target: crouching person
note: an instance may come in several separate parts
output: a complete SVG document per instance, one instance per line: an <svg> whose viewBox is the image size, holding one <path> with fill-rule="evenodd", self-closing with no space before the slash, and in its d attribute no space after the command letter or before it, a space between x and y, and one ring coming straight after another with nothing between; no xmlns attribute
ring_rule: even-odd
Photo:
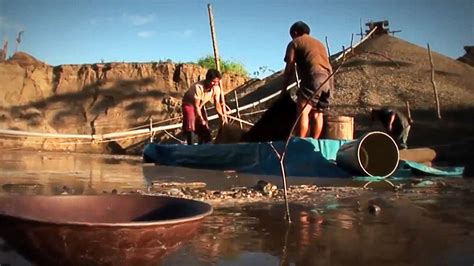
<svg viewBox="0 0 474 266"><path fill-rule="evenodd" d="M185 94L182 101L183 121L183 130L186 137L187 143L189 145L193 144L193 132L197 135L199 144L211 142L211 134L209 128L207 115L204 106L207 102L213 100L217 112L223 124L227 123L225 115L224 103L221 103L221 95L222 91L219 84L222 77L219 71L215 69L209 69L206 75L206 79L205 80L194 83Z"/></svg>
<svg viewBox="0 0 474 266"><path fill-rule="evenodd" d="M393 108L385 107L378 109L371 109L371 122L380 121L384 128L387 134L391 136L396 142L400 150L401 149L407 149L407 141L409 134L412 122L401 112Z"/></svg>

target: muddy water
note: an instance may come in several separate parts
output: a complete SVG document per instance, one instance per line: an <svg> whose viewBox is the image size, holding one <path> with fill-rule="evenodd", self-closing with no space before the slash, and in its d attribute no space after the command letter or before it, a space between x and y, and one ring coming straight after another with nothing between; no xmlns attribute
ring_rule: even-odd
<svg viewBox="0 0 474 266"><path fill-rule="evenodd" d="M110 192L114 189L119 190L133 189L139 187L143 187L145 183L143 177L140 165L140 158L128 157L105 156L78 154L58 153L24 152L9 152L0 154L1 188L0 193L41 194L49 195L58 194L94 194L106 192Z"/></svg>
<svg viewBox="0 0 474 266"><path fill-rule="evenodd" d="M412 188L395 192L385 189L359 191L355 194L331 194L315 193L313 200L295 200L290 204L292 223L289 227L282 218L284 214L284 205L278 201L262 201L249 204L216 204L214 213L204 220L201 232L175 252L156 264L171 265L474 265L474 192L472 180L460 180L453 186L426 188ZM139 158L72 154L11 152L0 154L0 194L79 194L124 193L146 191L149 185L156 181L207 182L209 189L228 189L234 186L252 186L263 177L223 172L143 165ZM3 242L0 251L0 263L14 265L32 265ZM291 179L289 184L314 183L329 185L360 185L344 180L299 179ZM279 177L264 177L268 181L279 184ZM373 212L369 211L369 206L376 206L381 210Z"/></svg>

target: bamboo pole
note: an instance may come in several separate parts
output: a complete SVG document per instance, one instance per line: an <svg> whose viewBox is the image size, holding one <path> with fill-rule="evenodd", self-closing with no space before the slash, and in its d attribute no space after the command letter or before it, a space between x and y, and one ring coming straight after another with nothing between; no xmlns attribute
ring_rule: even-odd
<svg viewBox="0 0 474 266"><path fill-rule="evenodd" d="M332 60L332 63L336 63L338 61L343 58L343 54L345 56L346 55L350 52L354 50L357 47L363 43L376 31L377 27L374 27L367 35L360 40L357 44L353 45L353 47L350 47L346 50L342 51L342 53L338 56Z"/></svg>
<svg viewBox="0 0 474 266"><path fill-rule="evenodd" d="M239 107L238 96L236 90L234 90L234 94L236 106L237 116L240 120L241 119L241 117ZM239 122L241 130L243 127L242 122L240 121Z"/></svg>
<svg viewBox="0 0 474 266"><path fill-rule="evenodd" d="M52 138L57 138L78 139L85 139L90 140L94 138L90 135L82 134L78 134L56 133L52 133L34 132L22 131L18 130L4 129L0 129L0 135L12 136L25 137L31 137ZM146 129L143 131L147 132L150 130Z"/></svg>
<svg viewBox="0 0 474 266"><path fill-rule="evenodd" d="M254 124L245 120L229 115L227 115L228 118L239 122L242 124L242 123L250 126L254 126Z"/></svg>
<svg viewBox="0 0 474 266"><path fill-rule="evenodd" d="M208 7L208 12L210 27L212 43L216 69L220 72L220 65L218 48L216 35L214 23L214 19L212 11L212 7L210 3L206 6ZM223 118L225 122L226 120L226 106L224 94L224 91L222 87L222 83L221 82L219 83L221 90L221 97L222 111L224 116Z"/></svg>
<svg viewBox="0 0 474 266"><path fill-rule="evenodd" d="M220 71L219 56L218 48L217 43L215 30L213 13L212 12L212 8L211 4L208 4L207 7L208 7L208 11L210 26L211 36L212 40L213 50L215 62L215 66L218 71Z"/></svg>
<svg viewBox="0 0 474 266"><path fill-rule="evenodd" d="M435 71L434 69L434 65L431 52L429 43L427 43L427 47L429 55L430 64L431 70L431 81L433 88L434 93L438 119L442 119L440 111L440 106L438 94L436 84L434 78Z"/></svg>
<svg viewBox="0 0 474 266"><path fill-rule="evenodd" d="M267 111L269 109L261 109L263 110L253 111L255 112L242 113L241 116L247 116L257 114L263 113Z"/></svg>
<svg viewBox="0 0 474 266"><path fill-rule="evenodd" d="M2 52L0 57L0 61L5 61L7 59L8 47L8 40L5 39L3 45L3 47Z"/></svg>
<svg viewBox="0 0 474 266"><path fill-rule="evenodd" d="M353 53L353 47L354 33L352 33L351 36L350 48L350 52Z"/></svg>
<svg viewBox="0 0 474 266"><path fill-rule="evenodd" d="M325 37L325 41L328 54L328 56L329 58L331 54L330 51L329 44L328 43L328 39L326 35Z"/></svg>
<svg viewBox="0 0 474 266"><path fill-rule="evenodd" d="M408 120L410 125L414 123L413 122L411 115L410 106L409 101L407 101L405 102L406 108L406 112Z"/></svg>
<svg viewBox="0 0 474 266"><path fill-rule="evenodd" d="M154 132L152 131L153 127L153 122L151 117L149 120L150 139L150 143L153 143Z"/></svg>

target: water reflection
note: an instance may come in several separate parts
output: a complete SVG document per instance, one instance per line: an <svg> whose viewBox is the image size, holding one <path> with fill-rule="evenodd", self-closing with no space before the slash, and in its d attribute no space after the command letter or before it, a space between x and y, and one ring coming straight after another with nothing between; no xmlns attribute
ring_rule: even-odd
<svg viewBox="0 0 474 266"><path fill-rule="evenodd" d="M1 174L0 179L1 189L0 193L35 194L49 195L68 194L92 194L109 193L115 190L119 192L125 192L138 189L143 189L147 186L143 176L140 158L136 157L120 157L80 154L25 152L0 153L0 168Z"/></svg>
<svg viewBox="0 0 474 266"><path fill-rule="evenodd" d="M261 203L216 209L213 215L205 219L199 234L176 252L162 259L162 265L368 265L471 265L474 260L474 198L472 189L451 193L435 193L415 191L411 193L379 191L370 191L355 198L341 199L333 197L311 206L291 204L292 223L289 227L284 220L284 205L280 203ZM0 193L37 194L79 194L110 193L115 190L119 193L146 189L148 184L155 181L206 182L209 189L227 189L235 185L252 186L263 177L232 173L192 169L142 165L139 158L121 158L68 154L21 153L17 154L0 154ZM5 245L0 251L0 263L9 263L13 265L30 265L27 261ZM290 183L322 184L318 179L301 178ZM366 210L372 202L381 207L381 211L376 216ZM271 182L280 186L279 178L264 177Z"/></svg>
<svg viewBox="0 0 474 266"><path fill-rule="evenodd" d="M364 210L350 207L327 210L323 208L318 209L319 215L311 219L312 206L291 205L293 223L289 227L283 219L284 205L255 205L240 209L221 209L207 219L202 233L197 237L183 250L164 259L165 265L181 265L192 262L197 257L200 265L242 265L250 260L255 265L429 265L443 264L460 265L474 260L474 236L460 228L459 224L471 222L465 220L454 225L447 224L442 220L426 216L422 209L407 200L393 201L386 199L386 204L379 215L374 215ZM368 201L361 204L366 208ZM355 201L353 206L357 206Z"/></svg>

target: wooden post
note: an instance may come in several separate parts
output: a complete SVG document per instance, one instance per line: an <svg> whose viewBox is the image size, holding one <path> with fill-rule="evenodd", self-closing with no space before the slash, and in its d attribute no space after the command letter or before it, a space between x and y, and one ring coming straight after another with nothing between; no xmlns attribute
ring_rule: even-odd
<svg viewBox="0 0 474 266"><path fill-rule="evenodd" d="M433 88L434 93L438 119L442 119L440 111L440 107L438 94L436 84L434 78L435 71L430 48L429 44L428 42L427 47L429 55L430 64L431 70L431 81Z"/></svg>
<svg viewBox="0 0 474 266"><path fill-rule="evenodd" d="M352 33L351 36L350 48L350 52L353 53L353 45L354 33Z"/></svg>
<svg viewBox="0 0 474 266"><path fill-rule="evenodd" d="M234 89L234 94L236 106L237 117L240 119L241 119L240 111L239 109L239 105L237 93ZM240 120L239 122L241 130L243 127L242 123Z"/></svg>
<svg viewBox="0 0 474 266"><path fill-rule="evenodd" d="M325 41L327 49L328 55L329 58L331 54L330 53L330 49L328 43L328 39L326 35L325 37Z"/></svg>
<svg viewBox="0 0 474 266"><path fill-rule="evenodd" d="M212 40L214 57L215 61L215 65L216 69L220 72L220 65L218 48L217 41L214 24L214 21L211 4L208 4L208 11L210 26L211 36ZM220 82L222 111L224 115L224 122L226 119L226 106L223 87L222 88L222 82L221 84Z"/></svg>
<svg viewBox="0 0 474 266"><path fill-rule="evenodd" d="M153 136L154 138L153 129L153 122L151 116L149 120L150 137L150 143L153 143Z"/></svg>
<svg viewBox="0 0 474 266"><path fill-rule="evenodd" d="M227 115L228 118L242 123L250 126L254 126L254 124L245 120L237 118L238 117L234 117L230 115Z"/></svg>
<svg viewBox="0 0 474 266"><path fill-rule="evenodd" d="M406 106L406 112L408 120L410 125L413 124L413 120L412 120L410 108L409 101L407 101L405 102Z"/></svg>
<svg viewBox="0 0 474 266"><path fill-rule="evenodd" d="M7 59L8 45L8 40L5 39L3 45L2 52L0 56L0 62L5 61Z"/></svg>
<svg viewBox="0 0 474 266"><path fill-rule="evenodd" d="M22 31L19 31L16 39L15 53L17 52L20 44L22 40L22 35L24 32L24 30L20 30Z"/></svg>
<svg viewBox="0 0 474 266"><path fill-rule="evenodd" d="M216 38L215 30L214 21L211 4L208 4L208 11L210 26L211 36L212 40L214 57L215 61L215 66L218 71L220 71L219 56Z"/></svg>

